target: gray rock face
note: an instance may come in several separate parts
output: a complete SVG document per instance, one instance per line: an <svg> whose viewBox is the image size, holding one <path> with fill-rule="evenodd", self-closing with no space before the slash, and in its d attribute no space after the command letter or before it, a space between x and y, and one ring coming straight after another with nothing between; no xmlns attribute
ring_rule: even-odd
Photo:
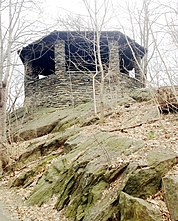
<svg viewBox="0 0 178 221"><path fill-rule="evenodd" d="M136 136L129 132L129 128L134 128L144 124L155 122L159 119L157 109L149 106L144 106L140 105L141 111L136 108L127 108L126 118L123 117L124 112L120 113L115 120L117 126L115 130L105 130L105 124L102 128L97 124L99 123L98 116L92 114L93 104L82 104L77 107L69 109L48 109L47 113L42 111L34 114L35 118L24 122L23 128L18 129L18 135L23 139L28 139L47 134L46 136L40 138L27 141L26 151L22 153L12 168L20 171L24 166L31 164L14 181L11 186L25 187L32 186L35 188L26 202L31 205L38 204L40 207L43 203L50 202L51 197L56 196L55 208L58 210L64 210L66 217L75 221L143 221L162 221L159 208L161 212L161 205L156 209L146 201L146 197L153 198L161 193L160 189L164 188L166 202L171 214L172 220L177 221L177 180L177 176L165 176L177 163L177 153L172 150L176 148L162 145L148 145L156 141L156 139L150 142L144 139L137 139L144 136ZM124 131L122 126L128 129ZM148 132L146 124L146 133ZM31 129L34 133L30 133ZM35 135L35 131L39 133Z"/></svg>
<svg viewBox="0 0 178 221"><path fill-rule="evenodd" d="M66 213L68 217L75 218L75 220L93 220L96 216L98 221L103 221L108 219L118 213L118 207L113 207L113 203L118 204L119 193L124 187L127 180L127 177L133 169L133 167L127 169L128 163L127 161L117 162L118 156L125 153L128 154L143 147L144 143L140 141L122 137L112 136L108 133L99 133L94 136L82 141L82 139L77 147L72 151L65 155L60 157L50 168L44 177L40 181L28 201L29 204L36 204L40 205L48 200L52 195L56 193L58 197L56 204L56 208L59 210L66 208ZM110 185L119 178L121 179L119 185L113 189L109 190ZM75 138L79 141L78 137Z"/></svg>
<svg viewBox="0 0 178 221"><path fill-rule="evenodd" d="M14 123L9 125L11 130L9 134L10 135L12 140L27 140L42 136L51 133L56 132L63 131L71 126L81 123L89 116L93 113L93 104L89 103L78 106L75 109L71 108L66 108L62 109L54 108L42 108L31 115L33 116L28 117L28 120L24 121L23 120L23 116L20 117L17 122L12 122Z"/></svg>
<svg viewBox="0 0 178 221"><path fill-rule="evenodd" d="M65 208L66 216L77 221L81 220L86 221L96 220L98 221L119 220L120 207L127 207L128 211L123 210L123 216L122 221L127 220L127 213L129 213L130 202L134 202L134 207L131 209L134 214L134 219L129 218L128 220L140 220L157 221L161 220L159 213L143 200L133 197L134 196L142 198L149 197L161 189L161 179L176 163L176 155L172 152L159 154L152 150L148 156L148 162L143 168L133 162L129 162L125 159L130 155L144 147L144 142L139 140L134 140L127 137L120 137L104 132L100 132L91 137L86 139L86 135L81 133L69 139L68 145L70 144L75 146L73 150L63 156L58 157L55 162L44 175L41 179L28 200L29 205L37 204L40 205L46 202L55 194L58 198L55 208L60 210ZM120 191L125 191L131 195L126 194L120 199ZM145 217L147 213L147 220L141 215L144 210ZM128 206L124 198L129 198ZM119 161L121 155L123 156L121 161Z"/></svg>
<svg viewBox="0 0 178 221"><path fill-rule="evenodd" d="M177 221L178 219L178 175L168 175L163 178L163 188L166 201L168 208L170 212L171 220L173 221Z"/></svg>

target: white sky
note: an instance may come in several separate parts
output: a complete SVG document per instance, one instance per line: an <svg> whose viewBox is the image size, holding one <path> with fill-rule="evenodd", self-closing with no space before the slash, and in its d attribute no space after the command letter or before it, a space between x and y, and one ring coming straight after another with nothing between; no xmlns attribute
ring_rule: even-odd
<svg viewBox="0 0 178 221"><path fill-rule="evenodd" d="M76 17L80 15L83 19L84 20L88 20L86 19L88 15L88 14L85 6L83 2L83 0L45 0L43 6L46 16L50 22L54 23L58 16L59 17L63 18L67 15L71 16ZM108 4L107 17L107 29L112 29L116 30L120 29L122 25L127 26L129 26L126 19L126 15L124 13L127 4L133 5L133 3L137 5L134 6L136 7L143 1L141 0L106 0L110 3ZM101 5L102 6L103 0L97 0L97 6L99 9ZM99 15L101 19L103 15L103 11L104 7L102 7L101 7L99 14ZM95 2L91 0L90 1L92 9L95 5L91 4ZM117 24L120 23L119 25Z"/></svg>
<svg viewBox="0 0 178 221"><path fill-rule="evenodd" d="M139 41L139 33L136 27L139 21L139 11L141 10L144 0L96 0L98 8L101 8L99 12L99 17L101 18L103 17L104 7L101 7L104 1L108 2L107 17L105 20L105 25L102 29L113 30L118 30L124 32L130 36L136 38L135 40ZM42 6L44 13L44 17L43 21L54 25L54 27L51 27L50 31L57 30L62 30L64 29L59 22L58 26L55 24L58 19L64 19L68 16L75 19L80 16L82 21L82 22L86 21L85 25L86 27L90 25L87 20L88 14L85 5L84 6L84 0L45 0L41 6ZM163 7L164 4L174 9L176 4L178 6L178 0L146 0L152 2L149 7L149 13L150 19L157 17L157 13L159 13L159 17L156 23L165 24L165 18L170 17L169 13L164 13L169 11L168 7ZM132 15L133 20L134 15L138 20L136 26L133 22L134 31L130 20ZM90 2L91 8L94 8L94 4L95 0L85 0L85 1ZM163 27L157 25L156 29L162 29ZM135 37L133 32L136 32ZM66 18L65 22L68 22ZM73 24L71 24L71 27L73 27Z"/></svg>

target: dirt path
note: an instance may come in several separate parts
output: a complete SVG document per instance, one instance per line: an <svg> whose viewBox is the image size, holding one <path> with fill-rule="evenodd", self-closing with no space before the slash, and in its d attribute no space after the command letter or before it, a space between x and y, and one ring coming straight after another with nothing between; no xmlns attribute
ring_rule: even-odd
<svg viewBox="0 0 178 221"><path fill-rule="evenodd" d="M40 207L36 206L28 206L25 204L25 200L28 196L30 192L30 190L29 189L17 188L9 188L9 183L11 183L13 179L14 178L8 177L4 178L6 179L0 181L0 221L67 221L67 220L64 216L62 211L60 212L54 209L54 204L57 200L55 198L51 200L48 204L45 204Z"/></svg>
<svg viewBox="0 0 178 221"><path fill-rule="evenodd" d="M12 192L7 185L7 183L3 181L0 181L0 221L19 221L18 216L16 209L18 208L20 201L19 202L19 197Z"/></svg>
<svg viewBox="0 0 178 221"><path fill-rule="evenodd" d="M9 218L12 216L10 216L10 212L9 211L8 212L6 208L5 210L5 207L1 201L0 204L0 221L18 221L18 219L13 219Z"/></svg>

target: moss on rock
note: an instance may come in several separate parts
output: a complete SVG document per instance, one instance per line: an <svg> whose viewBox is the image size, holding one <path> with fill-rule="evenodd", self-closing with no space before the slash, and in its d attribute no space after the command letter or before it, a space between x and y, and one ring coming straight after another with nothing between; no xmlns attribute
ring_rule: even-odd
<svg viewBox="0 0 178 221"><path fill-rule="evenodd" d="M105 214L100 209L97 220L104 220L103 216L107 217L112 216L111 208L119 196L118 189L112 192L112 200L110 200L110 194L106 194L104 197L104 201L107 205L100 205L100 200L103 196L103 193L109 189L109 185L120 177L126 169L128 165L128 162L117 163L117 157L121 154L127 154L133 151L138 150L145 145L142 141L135 140L114 135L111 136L110 133L99 133L94 136L82 141L71 151L65 155L58 158L58 159L49 169L37 186L28 201L29 204L33 204L37 203L39 205L47 200L45 192L47 190L47 195L56 194L58 198L55 208L59 210L66 208L66 215L71 218L75 218L75 220L80 220L82 219L91 220L91 214L97 214L88 211L95 211L96 204L103 208L108 205ZM117 187L120 191L125 187L123 185ZM74 136L76 139L79 140L79 136ZM116 163L112 166L112 162ZM74 139L72 143L75 143Z"/></svg>
<svg viewBox="0 0 178 221"><path fill-rule="evenodd" d="M143 167L138 167L130 177L123 191L133 196L138 197L145 198L155 194L156 193L160 190L161 186L162 177L177 163L176 156L177 156L174 152L170 151L161 150L157 151L151 151L148 155L147 160L148 158L148 164Z"/></svg>
<svg viewBox="0 0 178 221"><path fill-rule="evenodd" d="M119 200L120 206L120 221L162 221L162 217L160 211L156 208L154 206L153 208L151 204L141 199L134 197L131 196L123 192L121 192L120 197L120 202Z"/></svg>
<svg viewBox="0 0 178 221"><path fill-rule="evenodd" d="M35 113L30 114L29 113L27 118L24 117L25 115L25 111L23 116L22 112L19 118L18 116L17 121L13 119L12 124L9 124L9 136L12 140L16 141L20 140L27 140L45 135L52 132L52 133L57 132L64 131L68 128L74 125L83 124L87 119L87 118L92 116L93 112L93 104L91 103L85 103L87 104L82 104L76 107L66 108L62 109L56 108L42 108L42 109L35 112ZM13 130L13 126L14 125L15 125L14 129L16 130ZM14 115L11 117L14 118ZM94 114L93 117L95 117Z"/></svg>

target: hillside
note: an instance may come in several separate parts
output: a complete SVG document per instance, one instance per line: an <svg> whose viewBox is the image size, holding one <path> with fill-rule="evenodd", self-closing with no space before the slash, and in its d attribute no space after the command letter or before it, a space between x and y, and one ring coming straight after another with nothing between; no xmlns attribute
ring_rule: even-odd
<svg viewBox="0 0 178 221"><path fill-rule="evenodd" d="M76 107L60 108L47 108L32 110L20 109L15 113L11 114L9 122L9 144L8 149L10 157L10 163L6 169L6 173L1 178L0 199L8 208L12 212L12 216L21 220L61 220L89 221L93 220L102 221L161 221L178 220L178 139L177 135L178 127L178 113L171 113L164 115L159 113L158 108L150 94L145 91L140 92L140 96L123 97L118 103L113 106L109 102L105 107L105 124L100 124L99 117L93 114L93 103L82 104Z"/></svg>

